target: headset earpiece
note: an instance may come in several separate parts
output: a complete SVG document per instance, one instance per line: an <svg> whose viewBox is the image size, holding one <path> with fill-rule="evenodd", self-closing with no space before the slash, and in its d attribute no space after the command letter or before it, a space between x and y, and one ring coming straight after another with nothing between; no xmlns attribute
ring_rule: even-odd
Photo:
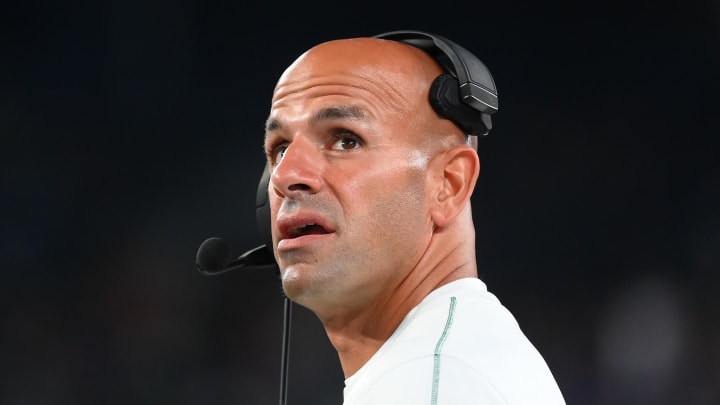
<svg viewBox="0 0 720 405"><path fill-rule="evenodd" d="M429 92L429 101L434 110L441 116L452 121L466 133L481 136L487 135L492 126L490 116L486 114L478 114L478 112L461 101L459 93L459 87L458 80L449 74L445 73L437 77L433 82Z"/></svg>

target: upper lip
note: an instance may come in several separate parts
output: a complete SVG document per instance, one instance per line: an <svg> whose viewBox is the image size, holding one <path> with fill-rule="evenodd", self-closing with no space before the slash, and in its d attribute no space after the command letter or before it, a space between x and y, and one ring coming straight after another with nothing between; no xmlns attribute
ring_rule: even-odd
<svg viewBox="0 0 720 405"><path fill-rule="evenodd" d="M282 216L277 219L276 226L279 232L280 240L294 238L300 236L302 229L310 225L315 225L321 227L325 232L330 233L334 232L333 228L325 218L317 214L309 212L300 212L290 215Z"/></svg>

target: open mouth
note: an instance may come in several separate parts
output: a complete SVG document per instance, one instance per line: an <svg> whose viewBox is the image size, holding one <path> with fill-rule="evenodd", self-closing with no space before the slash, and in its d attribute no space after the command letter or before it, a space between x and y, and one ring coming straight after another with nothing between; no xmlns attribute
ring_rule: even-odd
<svg viewBox="0 0 720 405"><path fill-rule="evenodd" d="M301 226L291 228L289 233L289 237L294 238L309 235L316 235L327 234L329 233L325 228L320 225L313 223L309 223Z"/></svg>

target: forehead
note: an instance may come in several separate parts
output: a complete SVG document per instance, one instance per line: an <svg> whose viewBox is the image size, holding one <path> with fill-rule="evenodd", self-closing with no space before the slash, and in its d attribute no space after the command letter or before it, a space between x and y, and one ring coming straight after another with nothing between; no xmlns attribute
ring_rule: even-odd
<svg viewBox="0 0 720 405"><path fill-rule="evenodd" d="M387 112L400 113L415 111L426 103L430 84L439 73L439 67L423 52L413 47L396 42L369 38L356 39L332 41L317 46L299 57L283 74L277 84L273 95L271 115L295 115L325 108L329 105L352 105L372 116Z"/></svg>
<svg viewBox="0 0 720 405"><path fill-rule="evenodd" d="M321 108L317 110L308 112L308 121L311 126L325 121L342 120L349 120L361 123L368 123L372 120L366 110L355 105L335 105ZM282 116L272 115L267 120L265 128L267 132L283 129L286 125Z"/></svg>

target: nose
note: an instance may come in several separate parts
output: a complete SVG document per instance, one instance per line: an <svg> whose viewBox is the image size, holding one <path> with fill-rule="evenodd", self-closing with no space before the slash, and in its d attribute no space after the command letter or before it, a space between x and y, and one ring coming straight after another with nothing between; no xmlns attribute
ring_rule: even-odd
<svg viewBox="0 0 720 405"><path fill-rule="evenodd" d="M309 140L301 136L296 136L286 149L282 158L272 169L271 176L272 186L276 193L282 196L292 196L299 193L315 193L320 190L322 184L322 180L320 175L321 171L322 160L321 153L315 145Z"/></svg>

